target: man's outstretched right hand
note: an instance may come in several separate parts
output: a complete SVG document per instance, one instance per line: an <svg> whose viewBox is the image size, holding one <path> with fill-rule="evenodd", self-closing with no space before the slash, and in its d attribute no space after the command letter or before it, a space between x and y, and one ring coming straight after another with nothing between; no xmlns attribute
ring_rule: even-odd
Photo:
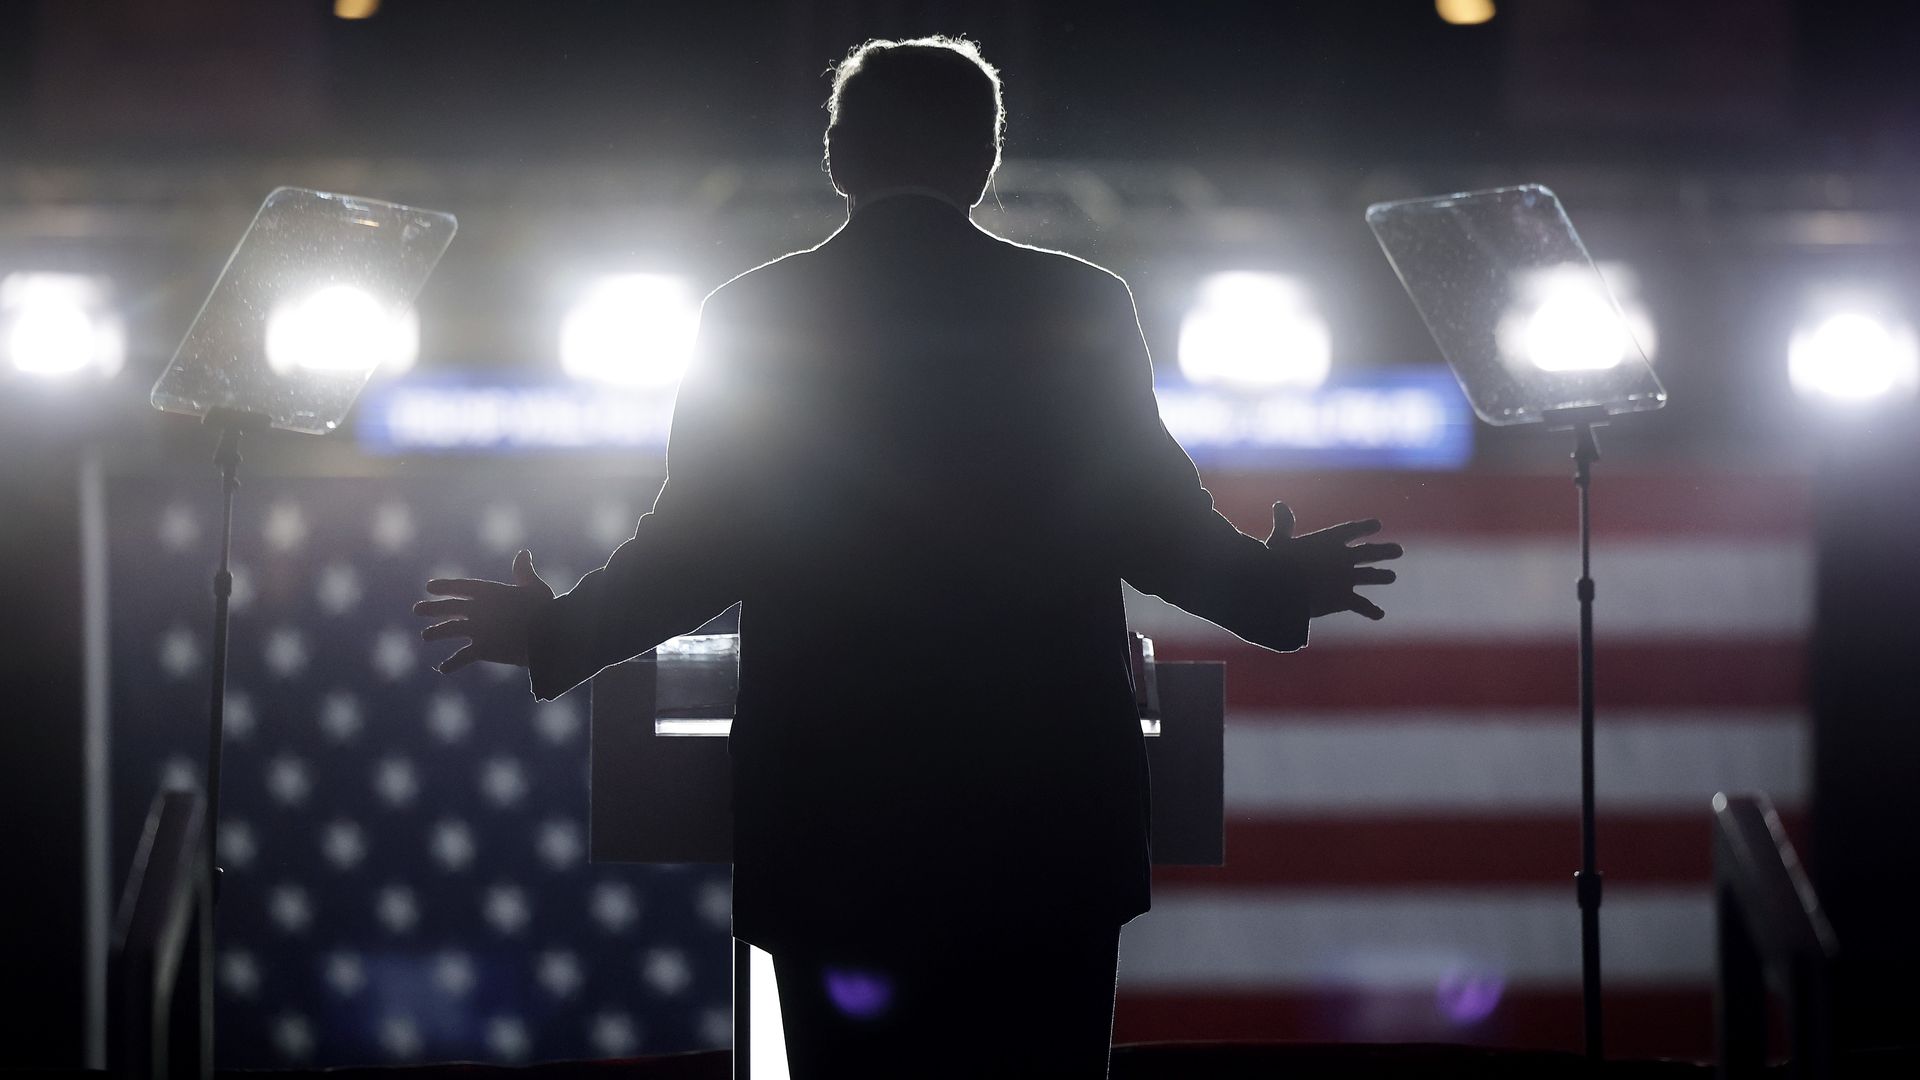
<svg viewBox="0 0 1920 1080"><path fill-rule="evenodd" d="M1273 503L1274 530L1265 544L1287 565L1288 571L1306 584L1310 616L1316 618L1342 611L1353 611L1375 621L1386 617L1383 609L1355 591L1359 586L1388 584L1397 579L1393 570L1366 565L1400 558L1404 551L1398 543L1371 543L1352 545L1351 541L1379 532L1382 523L1377 519L1346 522L1294 538L1294 516L1284 502Z"/></svg>

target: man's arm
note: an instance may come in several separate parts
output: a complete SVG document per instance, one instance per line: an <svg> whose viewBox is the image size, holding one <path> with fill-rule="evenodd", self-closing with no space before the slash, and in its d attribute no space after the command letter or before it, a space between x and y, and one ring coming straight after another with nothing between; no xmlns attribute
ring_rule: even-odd
<svg viewBox="0 0 1920 1080"><path fill-rule="evenodd" d="M1275 532L1264 542L1241 532L1215 509L1192 461L1163 425L1153 391L1152 367L1129 289L1115 278L1106 319L1120 336L1115 387L1120 500L1126 518L1119 524L1123 578L1140 591L1157 596L1252 643L1284 652L1306 646L1310 619L1346 609L1377 619L1385 613L1352 591L1355 585L1391 583L1393 571L1355 565L1399 557L1398 544L1370 544L1348 547L1346 542L1379 529L1378 521L1350 523L1293 539L1291 512L1282 504L1275 504Z"/></svg>
<svg viewBox="0 0 1920 1080"><path fill-rule="evenodd" d="M558 696L609 665L626 660L674 636L690 632L740 599L740 550L751 526L742 518L751 496L742 486L740 404L729 395L733 329L718 313L717 293L704 305L694 356L676 396L668 454L668 478L651 511L639 520L633 537L619 545L604 566L586 575L571 591L536 607L528 629L528 669L533 693L543 701Z"/></svg>

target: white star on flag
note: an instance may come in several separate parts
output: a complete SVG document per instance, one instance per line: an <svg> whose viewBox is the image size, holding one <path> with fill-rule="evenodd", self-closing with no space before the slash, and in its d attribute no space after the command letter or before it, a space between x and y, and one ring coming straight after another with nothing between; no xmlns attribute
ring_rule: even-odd
<svg viewBox="0 0 1920 1080"><path fill-rule="evenodd" d="M648 952L642 965L642 975L646 982L662 996L671 997L679 995L691 983L693 975L684 952L673 948L656 948Z"/></svg>
<svg viewBox="0 0 1920 1080"><path fill-rule="evenodd" d="M304 637L298 630L291 627L278 627L269 634L264 648L263 655L269 670L282 678L290 678L304 671L309 661L309 654Z"/></svg>
<svg viewBox="0 0 1920 1080"><path fill-rule="evenodd" d="M615 1058L630 1056L637 1049L639 1042L637 1030L631 1016L622 1012L603 1012L595 1016L592 1022L591 1040L595 1048L606 1057Z"/></svg>
<svg viewBox="0 0 1920 1080"><path fill-rule="evenodd" d="M315 596L322 610L331 615L342 615L353 609L362 598L362 589L358 572L350 564L332 563L322 569L316 585Z"/></svg>
<svg viewBox="0 0 1920 1080"><path fill-rule="evenodd" d="M252 698L245 690L229 689L224 700L223 713L223 733L225 737L243 742L254 732L257 720Z"/></svg>
<svg viewBox="0 0 1920 1080"><path fill-rule="evenodd" d="M291 551L303 544L309 533L305 517L299 506L293 502L281 501L269 507L262 530L262 535L270 551L283 554Z"/></svg>
<svg viewBox="0 0 1920 1080"><path fill-rule="evenodd" d="M303 1015L289 1013L277 1017L273 1024L271 1039L276 1048L285 1059L292 1061L306 1061L314 1050L315 1040L311 1024Z"/></svg>
<svg viewBox="0 0 1920 1080"><path fill-rule="evenodd" d="M526 537L526 530L518 507L507 503L491 503L483 509L478 528L478 537L482 545L492 553L509 554L522 547Z"/></svg>
<svg viewBox="0 0 1920 1080"><path fill-rule="evenodd" d="M553 820L542 824L537 837L536 849L543 860L556 871L567 869L579 861L583 853L584 846L578 826L567 820Z"/></svg>
<svg viewBox="0 0 1920 1080"><path fill-rule="evenodd" d="M571 701L557 700L539 704L536 708L534 725L538 733L548 741L556 745L568 743L577 735L581 726L579 712Z"/></svg>
<svg viewBox="0 0 1920 1080"><path fill-rule="evenodd" d="M160 638L158 652L160 667L169 676L175 679L182 679L197 672L201 661L198 645L194 633L185 627L176 625L165 631Z"/></svg>
<svg viewBox="0 0 1920 1080"><path fill-rule="evenodd" d="M547 950L538 957L536 967L536 980L548 993L557 998L568 998L577 991L583 980L578 959L571 950Z"/></svg>
<svg viewBox="0 0 1920 1080"><path fill-rule="evenodd" d="M324 961L325 980L336 993L349 998L365 986L366 978L363 961L359 954L348 951L337 951L327 955Z"/></svg>
<svg viewBox="0 0 1920 1080"><path fill-rule="evenodd" d="M411 1060L417 1058L423 1049L423 1040L416 1023L410 1016L387 1016L380 1023L380 1043L391 1057L398 1060Z"/></svg>
<svg viewBox="0 0 1920 1080"><path fill-rule="evenodd" d="M530 910L524 890L517 885L503 884L490 887L486 892L483 905L485 919L502 935L513 935L525 926L531 916Z"/></svg>
<svg viewBox="0 0 1920 1080"><path fill-rule="evenodd" d="M435 986L451 997L463 997L472 990L476 982L476 977L471 959L464 952L449 950L439 954L434 958L432 978Z"/></svg>
<svg viewBox="0 0 1920 1080"><path fill-rule="evenodd" d="M514 1016L497 1016L488 1021L485 1038L488 1049L501 1058L510 1062L524 1061L531 1049L531 1040L524 1021Z"/></svg>
<svg viewBox="0 0 1920 1080"><path fill-rule="evenodd" d="M281 756L268 763L266 782L268 790L277 801L284 805L296 805L305 801L311 791L311 780L304 762L297 758Z"/></svg>
<svg viewBox="0 0 1920 1080"><path fill-rule="evenodd" d="M404 758L390 757L380 761L376 766L373 783L374 789L385 802L394 807L400 807L411 803L418 793L418 780L412 763Z"/></svg>
<svg viewBox="0 0 1920 1080"><path fill-rule="evenodd" d="M243 999L251 999L258 992L262 979L258 964L251 952L240 949L229 949L222 954L218 963L220 985L230 996Z"/></svg>
<svg viewBox="0 0 1920 1080"><path fill-rule="evenodd" d="M620 933L626 931L637 921L639 914L639 905L631 888L624 883L604 882L593 887L590 902L590 913L595 920L610 933Z"/></svg>
<svg viewBox="0 0 1920 1080"><path fill-rule="evenodd" d="M376 637L372 657L373 666L387 681L396 681L412 671L416 663L415 633L404 629L390 627L380 631Z"/></svg>
<svg viewBox="0 0 1920 1080"><path fill-rule="evenodd" d="M434 695L428 703L427 728L444 743L456 743L465 739L472 727L471 714L465 699L456 693L442 692Z"/></svg>
<svg viewBox="0 0 1920 1080"><path fill-rule="evenodd" d="M450 871L462 870L472 863L476 853L476 846L471 829L464 822L457 820L446 820L435 824L431 838L430 845L434 858L445 868Z"/></svg>
<svg viewBox="0 0 1920 1080"><path fill-rule="evenodd" d="M417 534L411 511L405 504L397 502L386 502L375 508L370 529L371 539L377 548L388 555L397 554L411 545Z"/></svg>
<svg viewBox="0 0 1920 1080"><path fill-rule="evenodd" d="M629 504L622 502L596 502L591 510L585 532L588 539L596 548L610 551L626 540L632 537L636 526L637 518Z"/></svg>
<svg viewBox="0 0 1920 1080"><path fill-rule="evenodd" d="M320 714L320 725L323 732L334 742L347 742L361 730L363 719L358 699L350 693L343 691L335 691L327 695L322 702Z"/></svg>
<svg viewBox="0 0 1920 1080"><path fill-rule="evenodd" d="M191 508L182 502L171 503L163 510L157 529L157 536L163 548L170 552L179 553L191 548L200 536L200 528L198 520Z"/></svg>
<svg viewBox="0 0 1920 1080"><path fill-rule="evenodd" d="M382 889L376 897L376 917L389 931L397 934L406 933L413 929L420 917L413 889L403 885L391 885Z"/></svg>
<svg viewBox="0 0 1920 1080"><path fill-rule="evenodd" d="M302 933L312 924L313 912L310 897L303 887L291 884L276 886L269 894L269 915L276 926L288 933Z"/></svg>
<svg viewBox="0 0 1920 1080"><path fill-rule="evenodd" d="M480 782L481 789L488 800L497 806L505 807L517 803L526 793L528 785L523 768L518 760L505 757L497 757L486 762L482 768Z"/></svg>
<svg viewBox="0 0 1920 1080"><path fill-rule="evenodd" d="M245 821L227 820L222 823L218 831L217 845L220 864L223 868L244 869L252 864L257 853L257 846L252 829Z"/></svg>
<svg viewBox="0 0 1920 1080"><path fill-rule="evenodd" d="M328 824L323 832L322 847L326 859L339 869L348 869L359 864L366 855L366 843L361 828L352 821L340 820Z"/></svg>

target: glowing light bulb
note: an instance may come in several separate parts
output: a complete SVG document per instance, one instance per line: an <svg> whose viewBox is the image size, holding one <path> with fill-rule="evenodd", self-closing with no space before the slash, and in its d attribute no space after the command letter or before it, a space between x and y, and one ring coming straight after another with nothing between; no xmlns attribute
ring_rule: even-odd
<svg viewBox="0 0 1920 1080"><path fill-rule="evenodd" d="M265 348L270 368L279 373L305 372L345 376L363 376L382 366L393 372L412 365L418 350L418 322L410 310L395 310L359 287L335 283L280 305L271 312L267 322Z"/></svg>
<svg viewBox="0 0 1920 1080"><path fill-rule="evenodd" d="M0 324L5 326L4 347L13 367L22 373L45 377L69 376L91 369L107 376L118 370L124 356L124 336L119 321L105 308L103 284L93 278L68 274L30 273L10 275L0 284Z"/></svg>
<svg viewBox="0 0 1920 1080"><path fill-rule="evenodd" d="M664 388L676 385L690 361L698 328L699 303L685 282L674 276L635 273L607 277L587 292L562 321L559 348L562 366L567 373L577 378L639 387Z"/></svg>
<svg viewBox="0 0 1920 1080"><path fill-rule="evenodd" d="M1182 322L1178 342L1178 363L1185 376L1196 385L1222 384L1251 390L1287 387L1312 388L1322 383L1329 373L1331 348L1328 328L1290 278L1267 273L1232 272L1213 275L1201 283L1197 302Z"/></svg>
<svg viewBox="0 0 1920 1080"><path fill-rule="evenodd" d="M1879 318L1857 311L1841 311L1794 332L1788 347L1789 377L1798 393L1849 401L1863 401L1899 392L1911 394L1920 378L1920 355L1911 326Z"/></svg>
<svg viewBox="0 0 1920 1080"><path fill-rule="evenodd" d="M1497 12L1493 0L1436 0L1435 6L1436 12L1442 20L1452 25L1467 26L1482 24L1491 20Z"/></svg>

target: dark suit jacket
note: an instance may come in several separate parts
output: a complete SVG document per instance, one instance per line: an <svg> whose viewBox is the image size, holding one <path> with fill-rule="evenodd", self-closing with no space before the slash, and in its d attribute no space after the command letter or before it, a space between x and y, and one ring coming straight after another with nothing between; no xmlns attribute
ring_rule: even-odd
<svg viewBox="0 0 1920 1080"><path fill-rule="evenodd" d="M1074 258L1006 242L975 227L961 210L932 198L902 194L862 207L827 242L737 277L706 300L696 356L677 399L665 486L630 542L535 618L529 664L535 693L546 699L741 602L742 661L733 735L736 935L763 945L844 940L951 917L1124 921L1148 908L1148 778L1127 661L1122 579L1269 648L1292 650L1306 643L1305 595L1266 548L1217 514L1189 459L1160 423L1131 293L1116 275Z"/></svg>

